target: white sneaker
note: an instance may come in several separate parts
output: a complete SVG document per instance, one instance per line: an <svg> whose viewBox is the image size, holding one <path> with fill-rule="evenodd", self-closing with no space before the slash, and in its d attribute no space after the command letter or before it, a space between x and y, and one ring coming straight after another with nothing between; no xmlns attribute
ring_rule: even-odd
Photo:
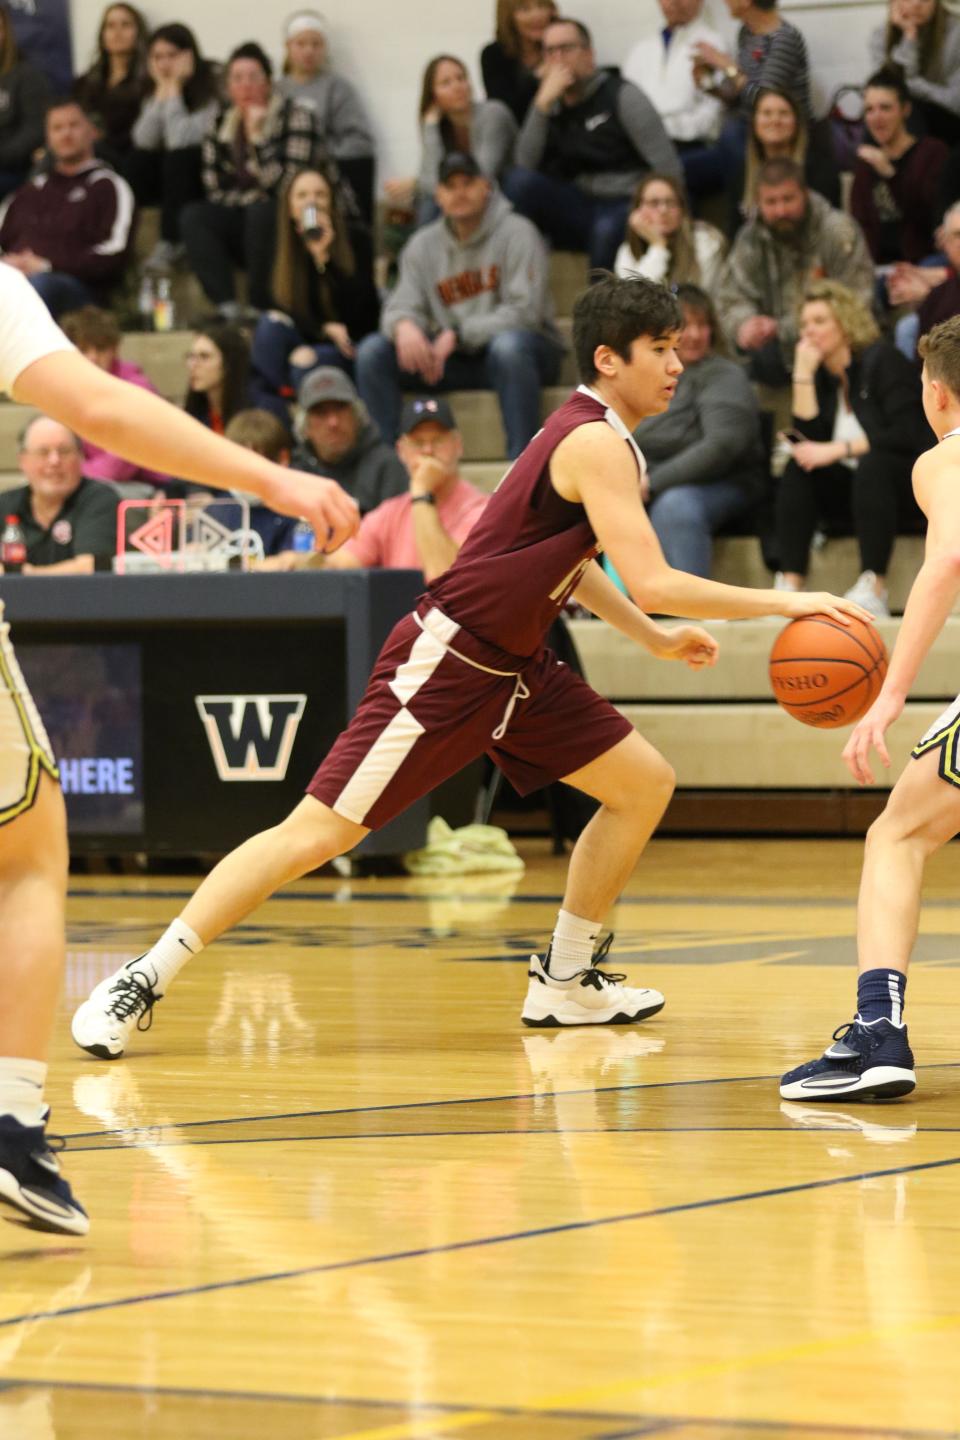
<svg viewBox="0 0 960 1440"><path fill-rule="evenodd" d="M72 1036L77 1045L95 1057L107 1060L119 1059L123 1056L127 1042L135 1030L147 1031L152 1023L153 1007L162 997L156 993L157 973L153 966L143 964L146 957L142 955L125 963L119 970L95 987L90 996L75 1012L71 1027Z"/></svg>
<svg viewBox="0 0 960 1440"><path fill-rule="evenodd" d="M567 980L555 979L549 972L549 950L543 963L536 955L531 955L528 992L521 1011L522 1023L532 1027L635 1023L660 1011L665 1003L665 997L656 990L632 988L621 984L626 975L606 974L597 967L605 956L608 945L595 956L592 964Z"/></svg>
<svg viewBox="0 0 960 1440"><path fill-rule="evenodd" d="M888 593L885 587L878 596L875 588L877 578L875 573L869 570L861 573L856 582L845 594L845 598L853 600L860 605L876 618L883 619L890 618L888 603Z"/></svg>

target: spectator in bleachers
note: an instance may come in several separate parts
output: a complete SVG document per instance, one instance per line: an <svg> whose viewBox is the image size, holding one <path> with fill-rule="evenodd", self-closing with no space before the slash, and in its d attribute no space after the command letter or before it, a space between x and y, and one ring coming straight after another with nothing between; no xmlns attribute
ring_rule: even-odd
<svg viewBox="0 0 960 1440"><path fill-rule="evenodd" d="M716 297L719 316L731 346L746 361L751 379L777 388L789 384L800 300L814 277L838 280L859 295L866 307L871 304L874 284L873 268L865 239L855 221L807 189L802 170L793 160L767 160L758 173L757 214L739 231L721 276Z"/></svg>
<svg viewBox="0 0 960 1440"><path fill-rule="evenodd" d="M678 155L654 107L641 89L612 70L598 69L589 31L579 20L556 19L547 29L544 40L544 75L522 127L516 150L517 165L504 176L503 189L520 213L533 221L557 247L588 251L591 267L611 269L622 236L636 186L648 171L681 175Z"/></svg>
<svg viewBox="0 0 960 1440"><path fill-rule="evenodd" d="M107 373L156 394L156 388L141 368L132 362L120 358L122 335L118 322L109 311L93 306L86 306L70 313L63 321L64 332L86 358ZM165 475L137 465L103 449L90 440L82 439L83 471L85 476L123 486L136 485L162 486L169 478Z"/></svg>
<svg viewBox="0 0 960 1440"><path fill-rule="evenodd" d="M277 239L271 286L274 308L259 318L253 337L252 358L255 371L275 394L292 397L309 371L320 365L337 365L351 370L357 343L379 327L380 301L372 279L369 247L356 248L330 183L319 171L302 170L282 185L277 203Z"/></svg>
<svg viewBox="0 0 960 1440"><path fill-rule="evenodd" d="M187 390L184 402L186 412L219 434L224 434L226 426L237 411L246 408L264 408L288 424L288 412L282 401L265 390L251 373L249 343L244 332L237 327L221 322L216 322L195 330L187 357Z"/></svg>
<svg viewBox="0 0 960 1440"><path fill-rule="evenodd" d="M916 294L920 304L917 310L900 318L895 329L896 345L910 361L917 361L917 346L920 336L927 333L933 326L960 313L960 201L947 209L939 233L947 265L935 268L911 266L903 268L920 277L921 293ZM930 276L936 277L934 283L930 283Z"/></svg>
<svg viewBox="0 0 960 1440"><path fill-rule="evenodd" d="M201 56L192 30L178 22L159 27L150 37L147 61L148 80L142 105L132 131L133 150L127 162L127 172L139 204L161 207L160 237L143 266L146 273L168 273L185 254L180 235L180 213L186 205L204 197L201 169L201 142L214 121L219 102L219 66Z"/></svg>
<svg viewBox="0 0 960 1440"><path fill-rule="evenodd" d="M938 220L937 207L942 169L948 153L945 143L931 136L915 137L906 126L911 112L909 93L898 71L879 71L867 81L864 94L864 118L867 134L866 142L858 148L851 195L851 212L862 228L875 263L884 266L904 261L915 265L935 250L934 233Z"/></svg>
<svg viewBox="0 0 960 1440"><path fill-rule="evenodd" d="M130 245L134 203L129 184L109 166L94 156L95 128L77 100L56 101L48 108L45 128L52 169L38 175L8 197L0 214L0 248L3 262L21 270L56 317L84 305L104 300L122 275Z"/></svg>
<svg viewBox="0 0 960 1440"><path fill-rule="evenodd" d="M289 430L278 417L260 408L250 408L236 412L225 429L226 438L286 468L291 462L292 440ZM233 491L236 496L249 504L249 526L258 534L263 544L265 557L281 554L293 548L297 519L274 512L256 496L242 491ZM230 521L223 516L222 497L217 497L220 501L217 512L218 520L229 527ZM239 515L235 523L240 526Z"/></svg>
<svg viewBox="0 0 960 1440"><path fill-rule="evenodd" d="M778 14L775 0L725 0L731 17L740 22L734 56L717 46L702 41L696 48L694 75L699 86L724 102L726 115L717 145L696 157L687 168L688 183L694 193L732 185L743 164L749 117L759 88L787 90L794 94L806 120L812 116L808 56L803 34Z"/></svg>
<svg viewBox="0 0 960 1440"><path fill-rule="evenodd" d="M236 301L234 264L246 268L250 306L259 311L269 307L276 220L276 194L283 181L304 166L328 164L313 111L274 92L271 63L259 45L250 41L236 48L228 59L226 79L227 103L220 108L202 143L202 172L206 199L188 205L181 216L181 232L190 262L208 298L228 321L240 318L243 309Z"/></svg>
<svg viewBox="0 0 960 1440"><path fill-rule="evenodd" d="M0 2L0 199L25 181L30 169L34 152L42 147L44 140L44 116L50 97L50 87L46 76L27 60L21 57L15 36L9 6Z"/></svg>
<svg viewBox="0 0 960 1440"><path fill-rule="evenodd" d="M633 208L628 217L625 238L617 253L614 266L615 273L622 278L638 275L669 285L687 283L712 291L721 271L726 245L723 235L708 222L691 219L681 183L675 176L650 174L636 188Z"/></svg>
<svg viewBox="0 0 960 1440"><path fill-rule="evenodd" d="M757 177L766 160L789 157L802 167L807 187L823 196L832 207L841 206L841 184L829 124L822 121L809 124L795 97L790 91L761 86L756 92L749 123L744 164L736 174L730 187L730 234L734 235L745 219L755 214Z"/></svg>
<svg viewBox="0 0 960 1440"><path fill-rule="evenodd" d="M782 573L777 575L777 588L803 589L812 537L819 520L830 530L848 530L851 523L860 547L861 574L847 595L880 618L889 614L885 578L898 529L919 528L920 514L913 497L910 475L918 454L929 445L929 431L922 411L919 375L893 344L883 339L866 302L843 285L820 280L806 290L800 314L800 334L793 361L793 429L804 438L791 445L791 458L780 480L777 499L777 537Z"/></svg>
<svg viewBox="0 0 960 1440"><path fill-rule="evenodd" d="M889 0L887 23L872 32L868 45L873 69L897 66L902 70L914 107L914 126L951 144L960 140L960 17L938 0Z"/></svg>
<svg viewBox="0 0 960 1440"><path fill-rule="evenodd" d="M458 473L463 445L447 400L433 396L409 399L403 408L397 451L409 476L405 490L367 513L356 535L333 554L279 557L275 568L299 568L304 565L322 565L328 568L406 568L422 570L428 584L448 569L486 504L487 497Z"/></svg>
<svg viewBox="0 0 960 1440"><path fill-rule="evenodd" d="M724 111L722 101L696 84L694 76L695 47L702 42L720 48L723 43L719 33L702 18L703 0L659 0L664 25L635 45L628 55L622 73L646 94L658 112L686 170L695 166L707 147L716 140Z"/></svg>
<svg viewBox="0 0 960 1440"><path fill-rule="evenodd" d="M558 14L554 0L497 0L496 21L496 38L481 51L481 70L487 99L500 101L509 108L518 124L522 123L539 86L543 71L543 36L548 25Z"/></svg>
<svg viewBox="0 0 960 1440"><path fill-rule="evenodd" d="M397 438L402 388L493 388L497 394L506 435L508 456L515 459L540 426L540 387L554 382L562 359L562 343L554 325L548 287L548 260L543 240L529 221L513 213L504 196L494 191L472 155L453 153L444 158L435 195L443 217L418 231L402 253L399 282L384 306L380 334L368 336L358 348L356 363L357 389L385 440Z"/></svg>
<svg viewBox="0 0 960 1440"><path fill-rule="evenodd" d="M91 67L75 81L73 95L98 125L97 154L122 173L133 146L132 130L139 113L147 77L146 65L148 28L143 15L135 6L125 3L114 3L107 6L103 13L98 33L96 57Z"/></svg>
<svg viewBox="0 0 960 1440"><path fill-rule="evenodd" d="M642 423L635 433L648 467L641 484L649 515L670 567L709 579L713 535L721 526L748 509L762 491L764 462L757 401L744 369L728 357L710 297L696 285L679 285L677 293L684 320L677 351L684 368L668 410Z"/></svg>
<svg viewBox="0 0 960 1440"><path fill-rule="evenodd" d="M288 17L284 26L285 51L282 75L275 85L278 93L312 109L316 116L321 139L336 162L342 175L352 186L362 214L368 224L372 224L375 151L373 130L367 110L355 86L329 64L325 23L322 16L311 10L301 10Z"/></svg>
<svg viewBox="0 0 960 1440"><path fill-rule="evenodd" d="M385 187L388 198L394 205L411 205L415 208L418 225L428 223L438 214L435 194L440 168L445 156L451 153L465 153L473 156L482 174L495 182L512 160L518 128L508 108L498 100L475 101L466 67L455 57L440 54L429 62L424 73L419 109L422 148L420 174L416 180L392 180Z"/></svg>
<svg viewBox="0 0 960 1440"><path fill-rule="evenodd" d="M386 444L368 415L352 382L340 369L322 367L311 372L300 388L298 402L304 414L300 439L294 450L293 462L296 469L335 479L357 503L362 515L373 510L385 500L404 492L408 486L407 472L394 447Z"/></svg>
<svg viewBox="0 0 960 1440"><path fill-rule="evenodd" d="M108 569L116 549L119 494L111 485L85 478L82 473L83 453L79 438L59 422L41 415L29 421L20 435L18 462L27 484L4 493L5 514L16 515L24 532L26 555L23 573L54 574L90 574L96 569Z"/></svg>

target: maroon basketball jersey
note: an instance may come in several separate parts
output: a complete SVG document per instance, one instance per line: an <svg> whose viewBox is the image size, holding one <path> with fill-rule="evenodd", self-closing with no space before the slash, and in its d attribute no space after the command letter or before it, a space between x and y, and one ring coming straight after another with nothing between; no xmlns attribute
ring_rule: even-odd
<svg viewBox="0 0 960 1440"><path fill-rule="evenodd" d="M638 482L644 461L628 427L593 391L581 385L545 423L507 472L462 546L453 565L428 588L431 601L470 633L513 655L527 658L538 650L547 631L580 580L587 565L600 551L584 507L564 500L550 483L549 466L554 451L564 438L580 425L605 420L623 439L637 460Z"/></svg>

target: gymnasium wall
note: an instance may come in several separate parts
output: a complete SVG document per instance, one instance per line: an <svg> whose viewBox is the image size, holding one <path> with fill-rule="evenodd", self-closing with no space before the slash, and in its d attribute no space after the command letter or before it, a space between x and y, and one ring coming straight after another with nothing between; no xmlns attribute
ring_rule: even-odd
<svg viewBox="0 0 960 1440"><path fill-rule="evenodd" d="M415 115L420 76L426 59L440 50L458 54L470 67L480 94L478 51L492 36L495 0L455 0L450 6L435 0L314 0L313 6L327 16L334 62L359 86L372 111L380 144L381 176L416 173L418 150ZM808 43L822 107L841 82L866 78L866 36L883 18L886 6L871 0L822 0L818 3L782 3L782 12L802 28ZM206 54L222 59L237 42L256 37L274 58L279 56L281 18L296 8L296 0L266 8L244 0L205 0L196 10L172 0L139 0L151 24L181 18L192 25ZM586 0L571 10L592 27L600 63L617 63L637 39L657 27L661 12L653 0ZM104 0L73 0L71 8L76 65L79 70L89 64ZM720 31L733 33L723 0L708 0L707 11Z"/></svg>

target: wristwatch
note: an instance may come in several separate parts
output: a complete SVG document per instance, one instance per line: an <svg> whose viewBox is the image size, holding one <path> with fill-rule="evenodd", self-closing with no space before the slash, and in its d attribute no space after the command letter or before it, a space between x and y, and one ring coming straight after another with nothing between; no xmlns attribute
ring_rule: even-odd
<svg viewBox="0 0 960 1440"><path fill-rule="evenodd" d="M737 64L733 63L725 67L723 72L725 77L731 81L735 81L738 77L740 72Z"/></svg>
<svg viewBox="0 0 960 1440"><path fill-rule="evenodd" d="M411 496L411 504L422 503L426 503L436 507L436 498L432 491Z"/></svg>

